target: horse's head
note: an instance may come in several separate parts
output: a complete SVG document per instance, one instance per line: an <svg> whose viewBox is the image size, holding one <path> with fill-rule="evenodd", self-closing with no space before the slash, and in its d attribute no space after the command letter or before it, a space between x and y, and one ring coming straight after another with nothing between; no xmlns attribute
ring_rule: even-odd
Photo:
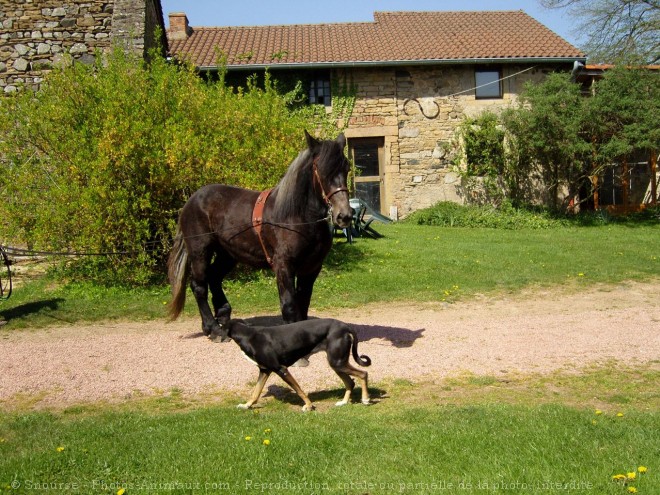
<svg viewBox="0 0 660 495"><path fill-rule="evenodd" d="M323 199L331 209L333 223L341 228L347 227L352 223L353 211L349 203L349 194L347 186L347 177L351 166L343 152L346 145L346 137L341 133L336 140L318 141L305 131L308 148L313 159L313 181Z"/></svg>

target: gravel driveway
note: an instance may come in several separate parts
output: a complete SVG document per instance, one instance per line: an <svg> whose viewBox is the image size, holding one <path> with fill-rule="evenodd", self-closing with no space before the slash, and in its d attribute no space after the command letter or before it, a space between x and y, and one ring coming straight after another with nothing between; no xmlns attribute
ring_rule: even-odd
<svg viewBox="0 0 660 495"><path fill-rule="evenodd" d="M427 304L405 303L370 305L358 309L313 313L318 317L333 317L354 324L360 336L359 353L369 355L373 362L369 370L372 382L394 378L418 380L451 376L465 371L495 376L516 372L548 373L557 370L579 369L589 364L613 360L629 364L654 362L653 367L660 367L660 285L659 281L565 290L537 290L511 296L481 297L452 304ZM9 407L19 394L38 397L37 406L60 406L99 400L118 401L138 395L164 393L176 388L189 395L225 390L238 392L246 398L257 375L256 367L244 359L234 343L213 343L201 335L199 318L186 318L173 323L116 321L90 325L60 326L39 330L12 330L10 324L0 329L0 402ZM291 370L306 392L341 387L340 379L327 367L324 354L313 356L309 367ZM257 316L252 320L260 323L272 321L273 317ZM279 384L280 380L274 376L268 384ZM234 315L249 319L250 315Z"/></svg>

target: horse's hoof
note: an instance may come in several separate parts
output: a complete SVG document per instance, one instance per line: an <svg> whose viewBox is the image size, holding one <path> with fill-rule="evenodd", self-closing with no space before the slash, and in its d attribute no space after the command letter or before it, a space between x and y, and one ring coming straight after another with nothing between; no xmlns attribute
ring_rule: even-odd
<svg viewBox="0 0 660 495"><path fill-rule="evenodd" d="M246 404L238 404L236 407L239 409L245 410L250 409L251 406L249 404L245 403Z"/></svg>
<svg viewBox="0 0 660 495"><path fill-rule="evenodd" d="M361 402L364 405L371 405L372 403L370 399L362 399Z"/></svg>
<svg viewBox="0 0 660 495"><path fill-rule="evenodd" d="M335 406L339 407L344 406L348 404L348 401L342 400L337 402L336 402Z"/></svg>
<svg viewBox="0 0 660 495"><path fill-rule="evenodd" d="M301 358L292 365L294 367L305 367L309 366L309 362L308 359L304 358Z"/></svg>
<svg viewBox="0 0 660 495"><path fill-rule="evenodd" d="M310 405L304 405L302 408L302 412L306 412L313 411L316 409L314 405L312 404Z"/></svg>

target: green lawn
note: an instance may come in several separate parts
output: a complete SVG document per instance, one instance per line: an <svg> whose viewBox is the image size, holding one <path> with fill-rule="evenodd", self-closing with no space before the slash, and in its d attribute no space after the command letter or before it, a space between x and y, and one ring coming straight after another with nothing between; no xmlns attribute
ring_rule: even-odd
<svg viewBox="0 0 660 495"><path fill-rule="evenodd" d="M386 237L376 240L359 238L353 245L338 237L315 287L311 308L354 307L371 302L385 302L397 300L436 301L469 298L477 293L515 292L532 287L560 286L572 290L597 284L612 284L627 280L647 280L660 277L659 225L608 225L604 226L514 230L434 227L398 223L374 226ZM99 287L87 282L62 284L36 279L16 291L10 300L0 305L0 314L10 321L7 329L116 318L147 319L163 317L169 294L167 286L144 289ZM278 313L279 304L275 280L271 272L257 272L226 281L226 292L237 316L246 316L265 312ZM196 314L196 306L189 291L186 312Z"/></svg>
<svg viewBox="0 0 660 495"><path fill-rule="evenodd" d="M584 372L581 376L522 377L509 383L483 377L455 378L439 384L386 383L373 386L379 402L369 407L354 405L305 414L285 400L267 400L267 406L250 412L235 409L236 398L219 398L213 403L197 403L175 395L115 406L74 407L58 412L0 412L0 488L10 493L34 493L46 486L69 486L52 492L115 494L123 488L126 493L332 493L365 494L408 493L565 493L612 494L627 493L623 483L611 481L613 476L633 472L643 465L648 470L626 485L652 495L660 484L660 414L658 410L657 371L610 368ZM615 398L610 387L612 381L635 382L624 386Z"/></svg>

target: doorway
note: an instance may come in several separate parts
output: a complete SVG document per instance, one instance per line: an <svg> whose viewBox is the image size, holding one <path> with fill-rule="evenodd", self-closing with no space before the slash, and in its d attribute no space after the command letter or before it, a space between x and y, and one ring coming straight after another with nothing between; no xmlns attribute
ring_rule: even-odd
<svg viewBox="0 0 660 495"><path fill-rule="evenodd" d="M354 192L354 196L364 201L370 208L379 213L383 213L385 197L384 192L384 137L376 137L372 138L361 138L349 139L349 156L353 163Z"/></svg>

